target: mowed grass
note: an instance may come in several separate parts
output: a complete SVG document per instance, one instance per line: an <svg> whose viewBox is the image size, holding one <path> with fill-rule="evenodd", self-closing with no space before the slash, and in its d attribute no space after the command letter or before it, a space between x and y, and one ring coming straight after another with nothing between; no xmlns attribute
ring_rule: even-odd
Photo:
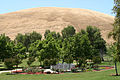
<svg viewBox="0 0 120 80"><path fill-rule="evenodd" d="M115 70L113 69L111 70L102 71L92 72L87 72L75 73L71 73L57 74L47 74L33 75L30 74L26 75L19 74L13 75L9 75L6 73L0 74L0 80L120 80L120 76L112 76L110 75L115 74ZM118 71L120 74L120 64L118 64ZM103 64L105 64L104 62Z"/></svg>
<svg viewBox="0 0 120 80"><path fill-rule="evenodd" d="M0 80L120 80L120 76L112 76L110 75L116 72L113 70L105 70L107 71L95 72L87 72L75 73L71 73L57 74L48 74L34 75L29 75L31 74L27 75L23 75L19 74L15 75L8 75L4 73L5 74L0 74ZM120 70L119 71L120 73Z"/></svg>
<svg viewBox="0 0 120 80"><path fill-rule="evenodd" d="M73 73L56 74L47 74L33 75L29 74L25 75L19 74L13 75L9 75L6 73L0 74L0 80L120 80L120 76L112 76L110 75L115 74L115 70L113 69L111 70L102 71L92 72L87 72ZM114 66L114 63L112 62L103 62L99 65L103 65ZM22 64L19 65L22 67L28 67L27 64L27 60L24 60ZM39 62L37 61L36 61L31 65L34 66L39 66ZM118 71L120 74L120 63L118 63Z"/></svg>

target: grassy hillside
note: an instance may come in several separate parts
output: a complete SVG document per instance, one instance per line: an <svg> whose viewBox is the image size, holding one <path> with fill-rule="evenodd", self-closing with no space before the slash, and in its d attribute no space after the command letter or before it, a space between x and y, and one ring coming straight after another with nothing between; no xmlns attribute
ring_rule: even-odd
<svg viewBox="0 0 120 80"><path fill-rule="evenodd" d="M14 39L18 32L19 33L26 33L34 31L40 32L43 36L45 30L48 29L50 29L52 31L61 32L61 30L69 25L73 25L77 31L78 32L82 29L86 29L86 26L90 25L95 26L101 29L102 35L107 42L111 42L111 39L108 40L107 37L107 35L112 28L112 25L111 25L114 21L114 17L112 16L107 15L102 13L90 10L85 9L73 8L66 8L48 7L43 7L39 8L35 8L23 10L10 13L2 14L0 14L0 34L5 33L12 39Z"/></svg>

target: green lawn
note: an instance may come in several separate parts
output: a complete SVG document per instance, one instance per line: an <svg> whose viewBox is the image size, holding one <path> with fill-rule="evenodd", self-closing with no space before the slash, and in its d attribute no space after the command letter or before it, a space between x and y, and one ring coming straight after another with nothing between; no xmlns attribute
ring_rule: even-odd
<svg viewBox="0 0 120 80"><path fill-rule="evenodd" d="M19 74L15 75L7 75L4 73L5 74L0 74L0 80L120 80L120 76L111 76L109 75L115 73L115 71L113 70L106 70L108 71L94 72L88 72L74 73L70 73L60 74L56 74L48 75L50 74L43 75L45 74L37 75L23 75ZM120 70L119 71L120 73Z"/></svg>
<svg viewBox="0 0 120 80"><path fill-rule="evenodd" d="M115 73L115 70L113 69L111 70L102 71L98 72L100 71L96 72L87 72L75 73L71 73L57 74L47 74L33 75L30 74L26 75L19 74L13 75L7 75L7 73L1 74L0 75L0 80L120 80L120 76L112 76L110 75ZM115 65L111 62L112 63L107 62L103 62L99 65L105 65L112 66ZM20 66L22 66L27 67L26 60L24 61L23 62ZM118 65L118 71L120 74L120 62ZM39 61L38 63L37 61L32 64L34 65L39 65Z"/></svg>

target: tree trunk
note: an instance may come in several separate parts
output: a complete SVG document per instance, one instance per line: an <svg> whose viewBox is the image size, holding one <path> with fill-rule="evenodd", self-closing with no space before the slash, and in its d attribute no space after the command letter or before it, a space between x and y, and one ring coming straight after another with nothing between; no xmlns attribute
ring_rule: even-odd
<svg viewBox="0 0 120 80"><path fill-rule="evenodd" d="M104 50L100 49L100 57L103 62L104 60L103 55L103 51Z"/></svg>
<svg viewBox="0 0 120 80"><path fill-rule="evenodd" d="M18 68L18 65L16 65L16 68Z"/></svg>
<svg viewBox="0 0 120 80"><path fill-rule="evenodd" d="M115 66L116 76L118 76L117 66L117 62L115 60Z"/></svg>

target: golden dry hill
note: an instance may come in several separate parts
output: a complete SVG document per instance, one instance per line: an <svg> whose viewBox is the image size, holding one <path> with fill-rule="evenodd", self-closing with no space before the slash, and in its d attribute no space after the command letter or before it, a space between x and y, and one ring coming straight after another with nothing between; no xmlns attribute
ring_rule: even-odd
<svg viewBox="0 0 120 80"><path fill-rule="evenodd" d="M111 39L107 39L107 35L112 28L112 24L114 21L114 17L109 15L94 11L85 9L73 8L66 8L48 7L43 7L39 8L35 8L23 10L18 11L4 14L0 14L0 34L4 33L10 37L12 39L14 39L18 32L19 33L26 33L34 31L40 32L43 35L46 29L51 29L49 30L54 31L61 32L61 30L69 25L73 25L77 31L78 33L81 29L85 29L86 27L86 26L90 25L98 27L101 30L103 38L109 43L113 40Z"/></svg>

